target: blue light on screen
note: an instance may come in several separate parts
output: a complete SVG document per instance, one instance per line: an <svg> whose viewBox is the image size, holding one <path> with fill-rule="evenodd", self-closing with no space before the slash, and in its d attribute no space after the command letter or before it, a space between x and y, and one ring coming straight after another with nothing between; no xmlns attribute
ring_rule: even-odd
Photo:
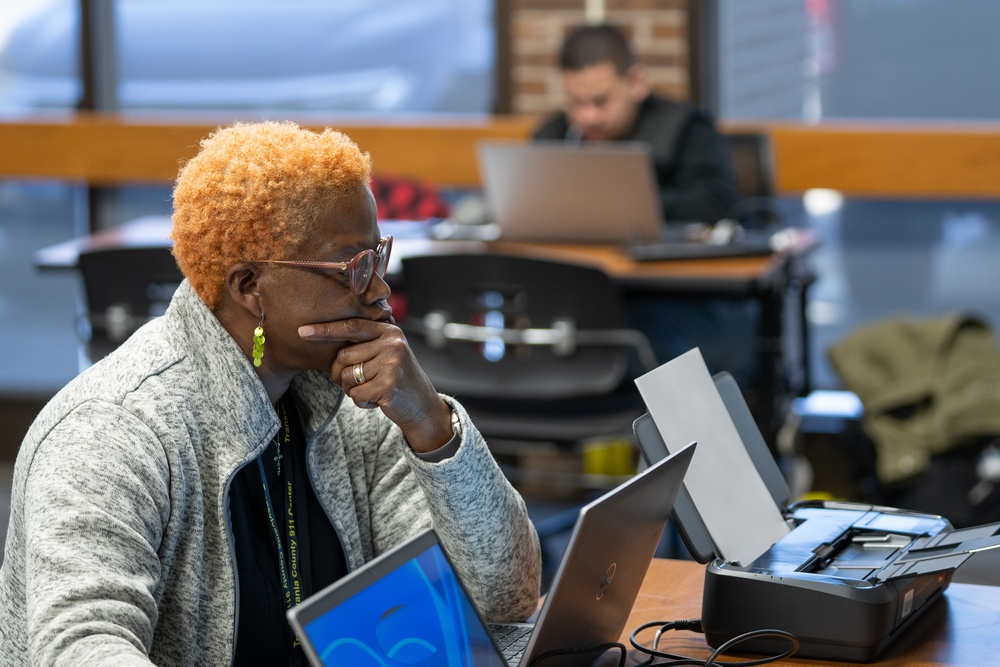
<svg viewBox="0 0 1000 667"><path fill-rule="evenodd" d="M503 662L439 545L435 545L307 625L305 631L324 665L349 665L353 667L412 665L427 667L471 666L476 667L504 667Z"/></svg>

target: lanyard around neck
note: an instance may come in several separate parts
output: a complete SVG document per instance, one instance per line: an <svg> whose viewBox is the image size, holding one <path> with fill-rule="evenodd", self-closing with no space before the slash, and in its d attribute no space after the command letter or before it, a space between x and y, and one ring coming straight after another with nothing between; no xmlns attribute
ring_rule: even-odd
<svg viewBox="0 0 1000 667"><path fill-rule="evenodd" d="M286 609L301 603L303 594L302 573L299 561L300 550L298 533L294 513L294 491L291 456L285 464L285 512L286 530L290 560L286 561L284 544L271 498L261 455L257 461L263 487L269 522L276 546L279 565L279 575ZM283 429L279 434L286 445L291 443L291 433L289 420L284 405L280 404Z"/></svg>

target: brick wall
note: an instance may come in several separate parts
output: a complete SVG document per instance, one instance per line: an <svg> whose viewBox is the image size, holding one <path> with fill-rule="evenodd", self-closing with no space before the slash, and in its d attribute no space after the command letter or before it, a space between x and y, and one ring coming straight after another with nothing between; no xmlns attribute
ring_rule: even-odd
<svg viewBox="0 0 1000 667"><path fill-rule="evenodd" d="M557 62L557 54L565 34L572 27L585 21L585 0L511 0L510 19L510 43L512 108L515 113L545 113L560 108L562 99L561 82ZM670 96L686 99L689 94L687 24L686 0L605 0L604 15L606 21L621 26L630 37L638 58L647 67L653 88Z"/></svg>

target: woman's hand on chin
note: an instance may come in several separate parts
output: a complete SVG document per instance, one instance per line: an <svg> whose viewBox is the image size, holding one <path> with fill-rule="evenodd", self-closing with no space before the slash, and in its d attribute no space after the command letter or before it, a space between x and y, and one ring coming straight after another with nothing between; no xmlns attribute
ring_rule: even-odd
<svg viewBox="0 0 1000 667"><path fill-rule="evenodd" d="M348 343L337 353L331 368L331 377L360 408L380 408L386 416L400 427L412 449L419 452L431 451L447 443L453 435L449 407L441 398L419 365L401 329L388 321L376 321L358 318L302 326L299 331L304 340Z"/></svg>

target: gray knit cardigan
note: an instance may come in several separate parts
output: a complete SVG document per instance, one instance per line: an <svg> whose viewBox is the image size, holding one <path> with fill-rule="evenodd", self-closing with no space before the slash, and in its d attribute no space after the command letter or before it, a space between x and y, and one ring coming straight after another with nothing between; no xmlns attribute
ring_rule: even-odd
<svg viewBox="0 0 1000 667"><path fill-rule="evenodd" d="M236 470L259 456L279 426L276 415L249 361L186 281L177 291L165 315L144 326L117 351L76 378L47 405L28 432L15 465L11 519L0 579L0 667L32 665L229 665L232 661L240 603L227 495ZM342 542L349 568L356 568L425 527L434 526L481 611L491 619L523 619L535 609L540 580L540 549L521 498L504 478L481 437L460 405L445 397L462 421L463 438L455 456L432 464L412 454L399 429L378 410L358 409L325 374L303 372L292 382L306 429L309 477Z"/></svg>

